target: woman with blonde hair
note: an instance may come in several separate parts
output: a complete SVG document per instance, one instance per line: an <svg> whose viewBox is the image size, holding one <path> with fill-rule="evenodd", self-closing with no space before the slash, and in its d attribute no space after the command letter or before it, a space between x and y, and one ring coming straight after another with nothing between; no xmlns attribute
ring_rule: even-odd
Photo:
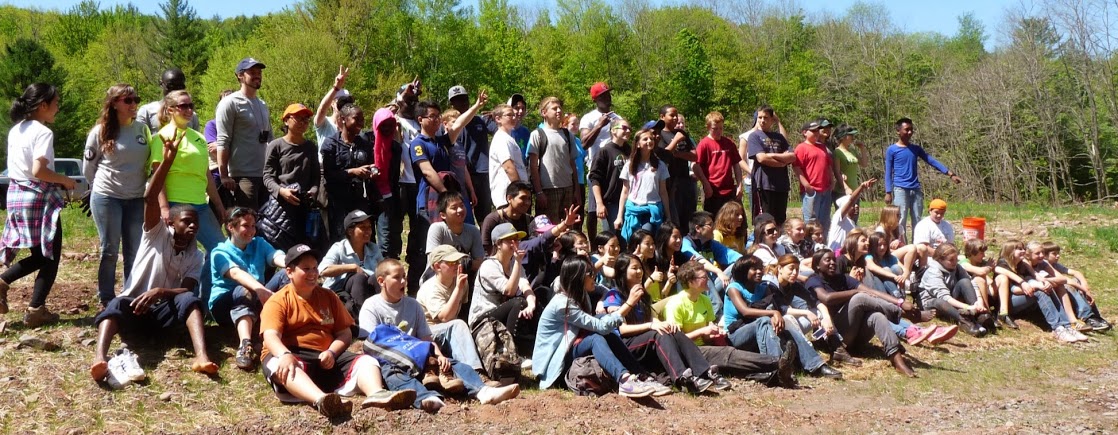
<svg viewBox="0 0 1118 435"><path fill-rule="evenodd" d="M116 296L116 264L118 253L123 252L123 277L126 282L131 274L132 265L137 253L142 232L144 208L144 195L149 155L150 132L146 124L135 121L139 106L140 99L132 86L121 83L108 88L97 122L88 134L83 156L84 174L90 186L90 209L100 240L100 261L97 277L98 296L103 307Z"/></svg>
<svg viewBox="0 0 1118 435"><path fill-rule="evenodd" d="M734 201L728 201L719 210L715 219L714 240L740 253L744 253L746 242L748 237L746 229L745 211L743 206L740 202Z"/></svg>

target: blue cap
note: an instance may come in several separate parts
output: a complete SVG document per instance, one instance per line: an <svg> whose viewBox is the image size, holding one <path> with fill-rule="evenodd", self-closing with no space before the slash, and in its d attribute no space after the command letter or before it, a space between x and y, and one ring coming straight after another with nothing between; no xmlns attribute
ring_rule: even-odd
<svg viewBox="0 0 1118 435"><path fill-rule="evenodd" d="M664 120L652 120L645 123L642 128L643 129L662 130L665 126Z"/></svg>
<svg viewBox="0 0 1118 435"><path fill-rule="evenodd" d="M236 74L240 74L247 70L252 68L255 66L260 66L262 69L267 67L263 63L251 57L246 57L239 62L236 68Z"/></svg>

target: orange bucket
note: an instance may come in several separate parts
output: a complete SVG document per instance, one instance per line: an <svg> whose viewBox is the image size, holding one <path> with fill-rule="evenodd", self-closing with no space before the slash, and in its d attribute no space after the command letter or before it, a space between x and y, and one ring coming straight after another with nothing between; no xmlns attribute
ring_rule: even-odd
<svg viewBox="0 0 1118 435"><path fill-rule="evenodd" d="M984 234L986 222L984 218L978 217L964 217L962 221L963 235L964 240L979 239L984 241Z"/></svg>

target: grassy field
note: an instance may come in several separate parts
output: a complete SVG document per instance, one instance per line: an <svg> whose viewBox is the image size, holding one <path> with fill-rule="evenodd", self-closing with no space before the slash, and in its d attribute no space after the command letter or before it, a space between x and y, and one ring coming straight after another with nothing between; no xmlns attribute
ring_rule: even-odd
<svg viewBox="0 0 1118 435"><path fill-rule="evenodd" d="M902 379L874 350L863 368L842 368L847 378L839 382L802 377L800 390L773 390L734 380L735 391L719 396L695 398L677 394L655 402L635 402L612 395L596 399L576 397L561 391L537 391L528 383L523 397L494 407L455 401L435 417L415 410L389 413L378 410L357 411L352 418L330 423L308 407L279 405L259 374L242 372L233 366L234 340L230 332L207 326L210 353L221 365L220 375L212 379L189 372L189 342L184 333L128 341L149 374L147 383L112 392L90 381L87 371L94 348L87 341L95 338L97 237L91 221L74 208L64 211L65 251L59 282L47 305L63 314L64 322L35 330L25 330L20 320L30 294L30 277L16 283L10 296L12 308L0 333L0 433L98 433L102 432L245 433L405 432L412 433L583 433L652 431L660 433L732 431L781 432L795 431L850 432L1081 432L1114 431L1118 423L1118 366L1114 361L1118 346L1113 334L1093 335L1089 344L1060 345L1036 325L1044 323L1037 317L1026 317L1021 329L978 339L960 334L946 345L907 347L920 379ZM986 237L994 247L1007 239L1052 240L1064 246L1064 262L1087 273L1103 313L1111 320L1118 318L1118 279L1113 272L1118 263L1118 209L1098 207L1016 207L952 203L947 216L958 228L962 216L981 216L987 219ZM58 342L62 350L51 352L18 347L19 338L27 333ZM864 225L876 220L878 209L867 205L860 220Z"/></svg>

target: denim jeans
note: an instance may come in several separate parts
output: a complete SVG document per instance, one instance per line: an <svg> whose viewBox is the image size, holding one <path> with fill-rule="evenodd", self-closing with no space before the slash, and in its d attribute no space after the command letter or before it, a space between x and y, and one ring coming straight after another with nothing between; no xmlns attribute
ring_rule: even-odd
<svg viewBox="0 0 1118 435"><path fill-rule="evenodd" d="M716 274L710 273L708 271L708 289L706 293L711 300L713 310L714 309L716 318L721 318L723 312L723 308L726 285L722 281ZM733 265L731 264L722 271L728 276L731 276Z"/></svg>
<svg viewBox="0 0 1118 435"><path fill-rule="evenodd" d="M909 189L894 187L894 191L893 204L900 208L901 222L900 220L899 227L908 234L909 242L914 232L915 226L919 221L923 212L923 193L921 188Z"/></svg>
<svg viewBox="0 0 1118 435"><path fill-rule="evenodd" d="M814 219L817 223L823 227L824 234L826 233L831 221L832 191L817 191L812 194L803 194L802 199L802 213L804 222L808 222Z"/></svg>
<svg viewBox="0 0 1118 435"><path fill-rule="evenodd" d="M804 335L802 331L795 322L791 323L786 322L784 330L779 336L783 340L791 339L797 345L798 359L804 370L809 372L817 369L822 366L824 362L821 357Z"/></svg>
<svg viewBox="0 0 1118 435"><path fill-rule="evenodd" d="M1063 305L1055 295L1042 292L1038 290L1031 297L1024 295L1012 294L1010 298L1010 314L1015 315L1035 305L1039 308L1043 315L1047 324L1053 330L1061 326L1069 326L1070 322L1063 311Z"/></svg>
<svg viewBox="0 0 1118 435"><path fill-rule="evenodd" d="M202 301L208 301L212 283L211 266L211 254L213 249L220 243L225 240L220 223L212 210L208 204L190 204L195 210L198 216L198 229L196 235L196 239L203 247L205 251L204 261L197 294ZM180 204L171 202L171 207Z"/></svg>
<svg viewBox="0 0 1118 435"><path fill-rule="evenodd" d="M416 408L421 408L421 402L425 399L432 397L442 397L439 393L431 391L424 387L421 381L410 375L405 367L389 362L381 362L381 372L387 389L394 391L410 389L416 391L416 398L412 405ZM475 370L464 363L451 359L452 370L457 377L462 380L470 397L475 397L486 386Z"/></svg>
<svg viewBox="0 0 1118 435"><path fill-rule="evenodd" d="M429 325L433 335L433 341L439 346L443 353L476 370L481 370L483 367L470 330L467 324L462 319L455 319L448 322Z"/></svg>
<svg viewBox="0 0 1118 435"><path fill-rule="evenodd" d="M1076 313L1076 317L1080 320L1090 318L1095 316L1095 313L1093 309L1092 304L1088 303L1086 299L1080 291L1073 289L1069 285L1067 292L1072 300Z"/></svg>
<svg viewBox="0 0 1118 435"><path fill-rule="evenodd" d="M241 286L237 286L232 291L221 296L212 303L211 317L219 324L225 326L236 325L241 318L249 317L256 320L261 309L261 304L255 294L250 297L248 293L253 291Z"/></svg>
<svg viewBox="0 0 1118 435"><path fill-rule="evenodd" d="M123 281L128 282L141 238L144 215L144 198L120 199L107 196L95 192L90 195L90 209L100 240L100 260L97 277L99 299L103 305L115 297L116 291L116 263L119 252L123 251Z"/></svg>
<svg viewBox="0 0 1118 435"><path fill-rule="evenodd" d="M742 326L729 335L729 341L736 348L743 350L751 350L755 346L759 353L775 356L780 356L781 352L779 342L769 317L759 317L753 321Z"/></svg>
<svg viewBox="0 0 1118 435"><path fill-rule="evenodd" d="M603 335L601 334L591 333L574 346L571 355L575 358L583 356L592 355L602 368L606 372L616 381L620 384L622 375L626 373L642 373L641 365L631 353L618 335L612 333Z"/></svg>

